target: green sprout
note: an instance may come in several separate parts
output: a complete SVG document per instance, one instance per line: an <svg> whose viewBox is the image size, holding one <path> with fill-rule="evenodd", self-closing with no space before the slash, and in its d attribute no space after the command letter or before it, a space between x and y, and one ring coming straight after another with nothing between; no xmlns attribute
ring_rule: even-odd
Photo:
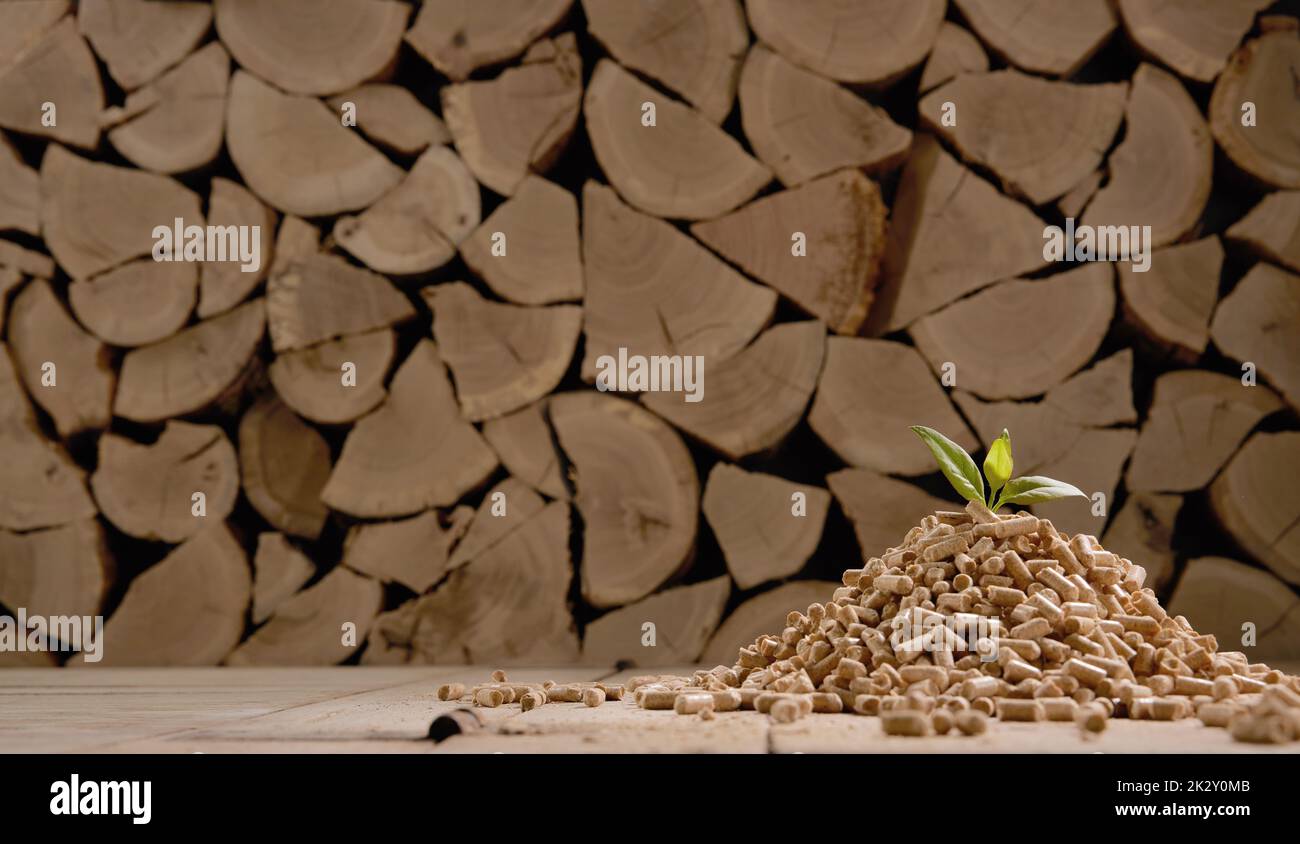
<svg viewBox="0 0 1300 844"><path fill-rule="evenodd" d="M982 476L971 456L959 445L933 429L922 426L912 426L911 430L926 444L938 463L941 471L956 491L967 500L980 502L996 513L1003 505L1018 504L1025 505L1073 496L1088 497L1081 490L1067 483L1042 476L1026 476L1012 479L1013 462L1010 433L1006 430L989 446ZM985 494L985 478L988 484L988 495Z"/></svg>

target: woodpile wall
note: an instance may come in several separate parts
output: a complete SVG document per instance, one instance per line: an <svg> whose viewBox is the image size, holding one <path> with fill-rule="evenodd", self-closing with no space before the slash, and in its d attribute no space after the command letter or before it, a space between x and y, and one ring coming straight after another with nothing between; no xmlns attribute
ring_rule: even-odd
<svg viewBox="0 0 1300 844"><path fill-rule="evenodd" d="M102 665L632 662L639 665L732 664L736 648L832 590L840 571L897 543L921 517L954 501L910 424L936 427L973 452L1009 427L1020 473L1060 477L1093 497L1035 507L1064 531L1089 533L1146 567L1171 609L1258 659L1300 658L1300 116L1300 40L1293 6L1265 1L1042 0L1026 8L999 0L580 0L215 0L32 0L0 7L0 603L10 614L107 616ZM1056 262L1044 252L1048 227L1150 226L1150 260ZM675 356L680 390L638 390L636 356ZM213 255L213 227L247 233L245 255ZM64 655L0 652L0 665L64 662Z"/></svg>

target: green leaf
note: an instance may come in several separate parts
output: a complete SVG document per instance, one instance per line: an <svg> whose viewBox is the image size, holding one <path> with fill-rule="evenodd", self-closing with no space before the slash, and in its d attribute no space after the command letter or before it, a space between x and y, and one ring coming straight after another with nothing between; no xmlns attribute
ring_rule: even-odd
<svg viewBox="0 0 1300 844"><path fill-rule="evenodd" d="M1073 496L1088 497L1081 490L1067 483L1042 476L1026 476L1009 481L1005 488L999 506L1003 504L1031 504Z"/></svg>
<svg viewBox="0 0 1300 844"><path fill-rule="evenodd" d="M984 474L988 481L990 497L994 496L1010 479L1013 469L1013 462L1010 438L1009 433L1005 428L1002 433L990 446L984 464Z"/></svg>
<svg viewBox="0 0 1300 844"><path fill-rule="evenodd" d="M956 491L967 500L985 502L983 480L973 459L963 448L937 431L923 426L911 426L911 430L918 435L927 446L935 458L941 471Z"/></svg>

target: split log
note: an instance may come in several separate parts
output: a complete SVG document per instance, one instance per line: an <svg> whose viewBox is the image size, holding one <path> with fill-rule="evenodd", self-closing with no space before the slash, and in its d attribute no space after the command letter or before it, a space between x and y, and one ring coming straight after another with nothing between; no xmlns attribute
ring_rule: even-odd
<svg viewBox="0 0 1300 844"><path fill-rule="evenodd" d="M1173 5L1148 3L1143 0L1119 0L1118 7L1128 36L1141 50L1187 78L1200 82L1212 82L1224 69L1230 54L1253 25L1256 14L1270 5L1269 0L1194 0Z"/></svg>
<svg viewBox="0 0 1300 844"><path fill-rule="evenodd" d="M213 17L210 4L198 2L156 2L152 0L83 0L79 3L78 20L81 34L89 41L115 81L125 90L132 91L156 79L191 53L208 32Z"/></svg>
<svg viewBox="0 0 1300 844"><path fill-rule="evenodd" d="M759 43L750 50L740 77L741 116L745 135L759 157L786 187L793 187L845 167L860 168L873 175L888 172L901 165L911 144L911 132L893 122L887 113L839 85L793 64Z"/></svg>
<svg viewBox="0 0 1300 844"><path fill-rule="evenodd" d="M33 398L52 418L59 435L66 439L84 431L102 429L109 424L115 377L108 349L99 340L83 331L68 313L44 280L34 280L25 286L13 301L8 337L18 371Z"/></svg>
<svg viewBox="0 0 1300 844"><path fill-rule="evenodd" d="M742 591L770 580L783 580L801 570L819 544L831 494L819 487L795 483L773 475L748 471L720 461L710 472L702 502L702 511L717 538L733 580Z"/></svg>
<svg viewBox="0 0 1300 844"><path fill-rule="evenodd" d="M404 39L424 58L451 80L464 80L477 68L505 61L521 54L540 36L557 26L569 11L573 0L501 0L491 4L465 3L460 0L430 0L424 3Z"/></svg>
<svg viewBox="0 0 1300 844"><path fill-rule="evenodd" d="M930 134L918 135L900 181L891 215L883 278L868 323L871 333L878 334L902 328L968 293L1000 280L1038 270L1048 264L1043 255L1043 222L1024 205L1003 196L991 185L956 162Z"/></svg>
<svg viewBox="0 0 1300 844"><path fill-rule="evenodd" d="M544 416L545 400L484 423L483 434L498 456L502 464L512 476L524 481L541 493L556 499L567 499L569 495L562 477L561 461L552 432Z"/></svg>
<svg viewBox="0 0 1300 844"><path fill-rule="evenodd" d="M1061 531L1097 536L1102 533L1115 502L1115 496L1125 463L1133 450L1138 434L1131 428L1085 429L1066 454L1044 465L1037 473L1073 484L1090 498L1072 498L1031 505L1032 511L1041 518L1048 518Z"/></svg>
<svg viewBox="0 0 1300 844"><path fill-rule="evenodd" d="M1083 215L1084 226L1151 226L1150 247L1163 246L1177 241L1193 229L1207 203L1211 185L1213 142L1198 108L1177 77L1154 66L1143 63L1134 75L1125 116L1126 136L1109 157L1110 180L1097 194Z"/></svg>
<svg viewBox="0 0 1300 844"><path fill-rule="evenodd" d="M1043 403L1062 410L1070 420L1082 426L1104 427L1119 424L1137 423L1138 415L1133 403L1133 353L1131 349L1123 349L1075 375L1063 383L1048 390Z"/></svg>
<svg viewBox="0 0 1300 844"><path fill-rule="evenodd" d="M598 608L622 605L644 597L689 565L697 529L699 485L689 452L673 429L637 404L594 392L556 394L549 401L550 417L562 448L573 465L576 502L584 520L582 570L582 593L587 602Z"/></svg>
<svg viewBox="0 0 1300 844"><path fill-rule="evenodd" d="M383 74L395 63L410 11L409 5L395 0L280 0L274 4L251 0L215 0L215 22L218 35L242 67L291 94L328 95L347 90Z"/></svg>
<svg viewBox="0 0 1300 844"><path fill-rule="evenodd" d="M471 513L468 507L458 507L451 513L445 528L439 513L431 510L404 520L360 524L349 530L344 543L343 564L349 568L385 583L397 583L420 595L440 580L448 570L449 550L466 529Z"/></svg>
<svg viewBox="0 0 1300 844"><path fill-rule="evenodd" d="M409 664L412 658L411 641L415 626L419 621L418 610L422 599L412 599L391 611L378 613L367 638L366 647L360 658L360 664L364 666L381 665L385 666Z"/></svg>
<svg viewBox="0 0 1300 844"><path fill-rule="evenodd" d="M617 0L582 0L589 31L620 64L654 78L687 101L714 123L721 123L729 113L736 93L736 82L749 40L744 13L738 0L671 0L662 3L629 5Z"/></svg>
<svg viewBox="0 0 1300 844"><path fill-rule="evenodd" d="M334 425L352 422L379 406L387 395L384 384L396 351L395 334L390 328L352 335L306 348L278 355L269 367L269 377L279 397L298 414L317 423Z"/></svg>
<svg viewBox="0 0 1300 844"><path fill-rule="evenodd" d="M1145 585L1161 593L1174 574L1175 553L1172 547L1176 520L1183 505L1183 497L1179 495L1130 491L1122 507L1115 515L1102 538L1103 547L1142 566L1147 572Z"/></svg>
<svg viewBox="0 0 1300 844"><path fill-rule="evenodd" d="M260 533L254 560L253 601L252 618L253 624L260 624L269 618L283 602L297 592L314 574L315 568L311 560L288 541L282 533Z"/></svg>
<svg viewBox="0 0 1300 844"><path fill-rule="evenodd" d="M1007 281L954 304L917 322L910 330L917 346L936 372L949 363L955 364L958 385L986 399L1023 398L1040 394L1069 377L1093 356L1107 332L1116 305L1111 265L1094 262L1038 281Z"/></svg>
<svg viewBox="0 0 1300 844"><path fill-rule="evenodd" d="M5 136L0 132L0 230L15 230L34 235L40 234L40 180L37 171L27 166Z"/></svg>
<svg viewBox="0 0 1300 844"><path fill-rule="evenodd" d="M922 72L918 93L922 95L964 73L983 73L989 70L989 61L978 39L967 30L959 25L945 21L941 26L933 48Z"/></svg>
<svg viewBox="0 0 1300 844"><path fill-rule="evenodd" d="M943 0L878 0L847 4L834 0L745 0L750 24L761 39L793 62L824 76L849 83L887 84L905 75L924 60L932 48L944 17L946 4Z"/></svg>
<svg viewBox="0 0 1300 844"><path fill-rule="evenodd" d="M1224 252L1218 238L1212 236L1190 243L1173 245L1154 251L1150 259L1150 270L1144 273L1135 272L1131 263L1120 263L1118 267L1125 317L1161 347L1171 349L1176 358L1192 363L1205 351L1209 338L1209 323L1217 302Z"/></svg>
<svg viewBox="0 0 1300 844"><path fill-rule="evenodd" d="M497 459L474 427L461 418L454 394L435 344L425 339L418 344L393 377L388 398L378 409L358 421L350 432L320 499L332 508L364 519L410 515L431 507L450 505L486 480L497 466Z"/></svg>
<svg viewBox="0 0 1300 844"><path fill-rule="evenodd" d="M692 401L681 392L647 392L640 397L646 407L734 461L751 454L775 448L799 423L815 388L825 355L826 340L824 327L816 320L779 324L764 332L753 344L732 357L711 365L706 380L701 367L697 372L700 400Z"/></svg>
<svg viewBox="0 0 1300 844"><path fill-rule="evenodd" d="M1027 199L1034 206L1059 198L1099 167L1123 120L1127 85L1123 83L1085 85L1047 80L1009 69L982 74L964 74L926 95L918 105L921 124L948 140L967 161L990 169L1006 191ZM955 126L945 125L944 112L950 103L956 110Z"/></svg>
<svg viewBox="0 0 1300 844"><path fill-rule="evenodd" d="M413 614L412 661L440 664L562 664L577 660L579 645L566 599L573 574L569 555L569 509L565 502L554 502L470 563L452 572L446 583L430 595L419 599Z"/></svg>
<svg viewBox="0 0 1300 844"><path fill-rule="evenodd" d="M250 192L240 184L220 177L213 177L208 202L208 224L216 227L245 226L256 230L256 242L260 254L258 267L250 272L243 271L240 261L207 261L201 263L199 295L197 314L202 320L231 309L247 298L268 275L273 258L274 249L271 240L276 221L275 212L263 204Z"/></svg>
<svg viewBox="0 0 1300 844"><path fill-rule="evenodd" d="M682 666L696 663L710 637L717 628L730 593L730 581L724 576L689 585L668 589L631 605L610 611L585 627L581 656L585 663L604 666L629 664L637 667ZM652 625L653 639L647 639L646 624Z"/></svg>
<svg viewBox="0 0 1300 844"><path fill-rule="evenodd" d="M267 284L266 310L267 322L273 349L278 353L300 349L342 336L357 334L395 325L413 317L415 312L407 298L383 276L354 266L336 256L316 254L291 263L284 273L272 277Z"/></svg>
<svg viewBox="0 0 1300 844"><path fill-rule="evenodd" d="M1057 201L1056 206L1062 217L1069 218L1079 218L1092 200L1103 183L1105 174L1102 169L1098 169L1087 176L1073 187Z"/></svg>
<svg viewBox="0 0 1300 844"><path fill-rule="evenodd" d="M225 659L225 664L233 666L265 665L270 666L299 665L318 666L335 665L349 658L368 633L382 606L383 590L378 582L339 566L332 570L316 584L284 600L264 626L257 629Z"/></svg>
<svg viewBox="0 0 1300 844"><path fill-rule="evenodd" d="M556 38L540 41L527 51L520 66L508 69L492 80L464 82L443 87L440 91L444 118L458 150L478 181L503 196L511 196L530 171L546 172L561 155L575 127L582 97L582 65L574 34L566 33Z"/></svg>
<svg viewBox="0 0 1300 844"><path fill-rule="evenodd" d="M0 126L23 133L50 138L88 150L96 148L100 135L99 116L104 107L104 93L95 58L86 42L78 34L75 19L69 15L45 31L38 40L31 41L6 65L0 67ZM55 104L53 125L47 125L45 103Z"/></svg>
<svg viewBox="0 0 1300 844"><path fill-rule="evenodd" d="M150 255L156 246L153 231L156 226L171 226L177 217L187 225L204 225L198 196L171 178L127 168L91 162L52 144L46 149L41 168L42 224L45 242L58 264L74 279L88 278L138 257ZM173 244L178 252L181 244Z"/></svg>
<svg viewBox="0 0 1300 844"><path fill-rule="evenodd" d="M28 48L35 43L71 10L71 0L14 0L0 4L0 68L6 67Z"/></svg>
<svg viewBox="0 0 1300 844"><path fill-rule="evenodd" d="M1130 490L1186 492L1202 488L1209 483L1259 421L1284 406L1276 394L1264 387L1245 387L1239 378L1200 370L1182 370L1163 374L1156 380L1154 398L1128 470L1127 485Z"/></svg>
<svg viewBox="0 0 1300 844"><path fill-rule="evenodd" d="M1210 327L1210 334L1216 346L1225 354L1239 361L1253 363L1295 409L1300 406L1300 277L1267 264L1256 264L1228 295L1219 304Z"/></svg>
<svg viewBox="0 0 1300 844"><path fill-rule="evenodd" d="M84 474L60 445L48 441L41 432L33 410L15 372L8 349L0 343L0 528L19 531L55 526L93 517L97 512L87 488Z"/></svg>
<svg viewBox="0 0 1300 844"><path fill-rule="evenodd" d="M48 256L42 253L27 249L9 241L0 239L0 266L16 270L24 275L48 280L53 278L55 269L54 261Z"/></svg>
<svg viewBox="0 0 1300 844"><path fill-rule="evenodd" d="M253 506L273 527L287 534L313 540L318 537L328 516L328 509L320 502L320 494L330 474L330 449L324 438L314 429L300 419L272 393L264 396L246 411L239 425L239 454L244 493Z"/></svg>
<svg viewBox="0 0 1300 844"><path fill-rule="evenodd" d="M953 397L963 413L971 422L980 443L990 443L999 436L1004 429L1012 432L1016 475L1036 474L1039 468L1063 456L1072 448L1084 431L1084 426L1072 419L1066 411L1045 401L1031 402L984 402L968 392L956 390Z"/></svg>
<svg viewBox="0 0 1300 844"><path fill-rule="evenodd" d="M734 609L710 639L700 659L702 665L734 665L740 648L750 646L759 635L766 634L779 635L786 625L786 616L794 609L805 610L811 603L823 603L841 584L827 581L797 581L787 583L751 598Z"/></svg>
<svg viewBox="0 0 1300 844"><path fill-rule="evenodd" d="M24 279L23 275L16 270L9 267L0 265L0 334L4 331L6 320L9 294L23 283Z"/></svg>
<svg viewBox="0 0 1300 844"><path fill-rule="evenodd" d="M863 559L881 555L889 548L898 547L917 522L917 514L954 508L953 502L935 497L913 484L876 473L870 470L853 468L841 470L827 475L827 482L844 515L852 522Z"/></svg>
<svg viewBox="0 0 1300 844"><path fill-rule="evenodd" d="M302 216L323 216L365 208L398 184L405 173L340 122L340 117L315 98L283 94L244 71L237 71L231 79L227 105L226 142L232 161L251 191L281 211Z"/></svg>
<svg viewBox="0 0 1300 844"><path fill-rule="evenodd" d="M351 103L355 109L358 129L373 143L396 154L410 156L417 155L429 147L450 143L451 135L441 118L428 109L407 89L399 85L380 83L369 83L330 97L328 102L333 111L343 114L344 103Z"/></svg>
<svg viewBox="0 0 1300 844"><path fill-rule="evenodd" d="M189 262L157 262L148 257L124 264L88 280L73 281L68 288L68 300L77 319L97 337L109 344L124 347L144 346L164 340L182 329L193 312L199 283L199 266Z"/></svg>
<svg viewBox="0 0 1300 844"><path fill-rule="evenodd" d="M1300 498L1292 493L1295 478L1300 474L1300 433L1285 431L1276 433L1256 433L1237 453L1210 487L1210 498L1214 511L1223 527L1247 552L1292 584L1300 584Z"/></svg>
<svg viewBox="0 0 1300 844"><path fill-rule="evenodd" d="M1276 263L1293 272L1300 273L1300 191L1279 191L1265 196L1262 201L1243 218L1228 229L1226 234L1229 239L1243 244L1265 259Z"/></svg>
<svg viewBox="0 0 1300 844"><path fill-rule="evenodd" d="M129 351L122 363L114 406L115 415L140 422L154 422L197 412L217 402L241 386L242 379L257 363L255 355L266 327L263 303L259 298L225 314L199 323L163 341Z"/></svg>
<svg viewBox="0 0 1300 844"><path fill-rule="evenodd" d="M550 393L559 384L573 357L582 323L582 309L573 304L531 308L486 301L471 286L461 281L427 287L421 292L433 313L433 335L454 379L462 416L474 422L494 418L521 408Z"/></svg>
<svg viewBox="0 0 1300 844"><path fill-rule="evenodd" d="M93 616L99 613L113 574L113 564L106 547L103 531L95 519L84 519L54 528L26 533L0 532L0 603L11 609L24 608L30 616L63 616L72 617Z"/></svg>
<svg viewBox="0 0 1300 844"><path fill-rule="evenodd" d="M445 264L456 255L456 246L480 223L481 213L479 189L465 164L454 152L443 146L433 146L423 153L399 185L357 217L341 217L334 227L334 235L340 246L375 271L393 274L413 274L427 272Z"/></svg>
<svg viewBox="0 0 1300 844"><path fill-rule="evenodd" d="M1101 361L1048 391L1043 400L1035 402L985 402L964 391L955 391L956 401L979 435L979 442L992 442L1004 430L1013 431L1017 475L1038 474L1041 467L1061 459L1073 449L1086 429L1136 423L1137 414L1132 401L1133 359L1131 351L1126 349Z"/></svg>
<svg viewBox="0 0 1300 844"><path fill-rule="evenodd" d="M720 254L786 296L839 334L855 334L865 320L879 275L885 243L885 220L888 213L876 184L852 168L759 199L726 216L691 226L692 233Z"/></svg>
<svg viewBox="0 0 1300 844"><path fill-rule="evenodd" d="M744 347L772 318L777 294L751 282L693 240L664 221L637 212L620 202L613 190L590 181L583 188L583 260L587 290L584 302L584 355L581 378L589 382L595 379L597 359L626 347L629 355L680 354L704 355L710 362L726 359ZM728 314L725 320L715 318L720 313Z"/></svg>
<svg viewBox="0 0 1300 844"><path fill-rule="evenodd" d="M825 365L808 418L810 427L840 458L851 465L870 468L879 472L910 475L928 474L934 470L934 461L925 447L910 430L910 425L921 424L940 430L971 452L979 447L917 350L902 343L874 339L833 337L828 340Z"/></svg>
<svg viewBox="0 0 1300 844"><path fill-rule="evenodd" d="M219 43L213 42L193 54L179 65L155 81L128 95L124 106L111 108L103 115L103 122L115 127L108 132L109 140L122 155L137 166L158 173L170 174L191 171L211 164L221 151L226 96L230 75L229 56Z"/></svg>
<svg viewBox="0 0 1300 844"><path fill-rule="evenodd" d="M98 467L91 478L91 487L102 513L113 525L127 535L146 540L178 543L193 537L215 521L223 521L233 509L239 489L239 463L233 446L220 427L171 420L153 444L142 444L110 432L100 437ZM193 496L198 492L204 495L205 516L196 515Z"/></svg>
<svg viewBox="0 0 1300 844"><path fill-rule="evenodd" d="M1300 599L1282 582L1265 572L1230 559L1219 557L1201 557L1190 561L1170 602L1169 613L1186 616L1200 633L1216 636L1221 650L1243 650L1249 655L1251 662L1300 659ZM1255 636L1247 639L1248 631Z"/></svg>
<svg viewBox="0 0 1300 844"><path fill-rule="evenodd" d="M276 235L274 254L271 262L270 277L278 276L287 270L291 264L315 255L321 248L321 232L317 227L296 216L287 214L283 217Z"/></svg>
<svg viewBox="0 0 1300 844"><path fill-rule="evenodd" d="M512 196L503 203L468 237L460 243L460 253L466 264L498 295L517 304L536 305L579 299L583 296L583 270L581 260L577 200L570 192L540 177L526 176Z"/></svg>
<svg viewBox="0 0 1300 844"><path fill-rule="evenodd" d="M235 647L243 634L251 589L248 563L243 550L223 522L199 532L132 581L122 601L106 623L98 666L195 666L219 664ZM68 665L85 665L84 660L78 655Z"/></svg>
<svg viewBox="0 0 1300 844"><path fill-rule="evenodd" d="M456 545L447 563L449 569L457 568L468 563L493 546L511 532L524 524L545 507L546 503L536 492L515 478L508 477L488 491L480 505L470 518L466 518L468 529L460 531L465 535ZM465 510L466 517L471 516L467 508L458 508Z"/></svg>
<svg viewBox="0 0 1300 844"><path fill-rule="evenodd" d="M1295 68L1300 61L1300 38L1295 30L1268 33L1247 43L1236 52L1215 86L1209 107L1210 129L1219 145L1234 164L1250 176L1269 186L1293 190L1300 187L1300 149L1289 130L1300 120L1294 94ZM1248 102L1256 104L1260 116L1258 124L1243 126L1243 106Z"/></svg>
<svg viewBox="0 0 1300 844"><path fill-rule="evenodd" d="M664 96L610 60L601 60L586 90L584 109L587 129L599 164L613 186L628 202L645 212L659 216L694 220L709 219L732 210L751 198L773 178L769 169L746 154L737 141L692 109ZM643 104L654 105L654 125L646 126L641 122L650 117Z"/></svg>
<svg viewBox="0 0 1300 844"><path fill-rule="evenodd" d="M1012 64L1027 71L1061 77L1073 76L1107 41L1117 25L1116 17L1106 0L1052 0L1015 4L991 0L953 0L961 13L992 51Z"/></svg>

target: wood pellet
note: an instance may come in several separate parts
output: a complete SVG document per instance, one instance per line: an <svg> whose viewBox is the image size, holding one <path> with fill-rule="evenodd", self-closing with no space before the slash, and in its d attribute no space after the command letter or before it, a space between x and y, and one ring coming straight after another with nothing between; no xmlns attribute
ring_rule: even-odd
<svg viewBox="0 0 1300 844"><path fill-rule="evenodd" d="M470 692L477 706L503 706L516 699L523 710L557 702L594 705L628 696L639 708L712 719L752 710L782 724L833 712L879 718L885 736L980 735L992 720L1042 723L1041 729L1060 729L1072 723L1083 737L1103 732L1112 717L1151 724L1195 718L1207 727L1226 729L1236 741L1271 743L1300 740L1300 681L1233 651L1220 651L1215 637L1200 635L1185 617L1170 617L1147 586L1144 567L1103 548L1093 536L1061 534L1050 522L1026 512L994 514L976 501L961 511L944 511L927 517L896 546L843 573L842 584L824 602L790 610L782 627L739 649L735 665L697 671L690 677L645 674L621 684L510 684L502 671ZM438 688L438 700L458 700L466 687L450 684Z"/></svg>

